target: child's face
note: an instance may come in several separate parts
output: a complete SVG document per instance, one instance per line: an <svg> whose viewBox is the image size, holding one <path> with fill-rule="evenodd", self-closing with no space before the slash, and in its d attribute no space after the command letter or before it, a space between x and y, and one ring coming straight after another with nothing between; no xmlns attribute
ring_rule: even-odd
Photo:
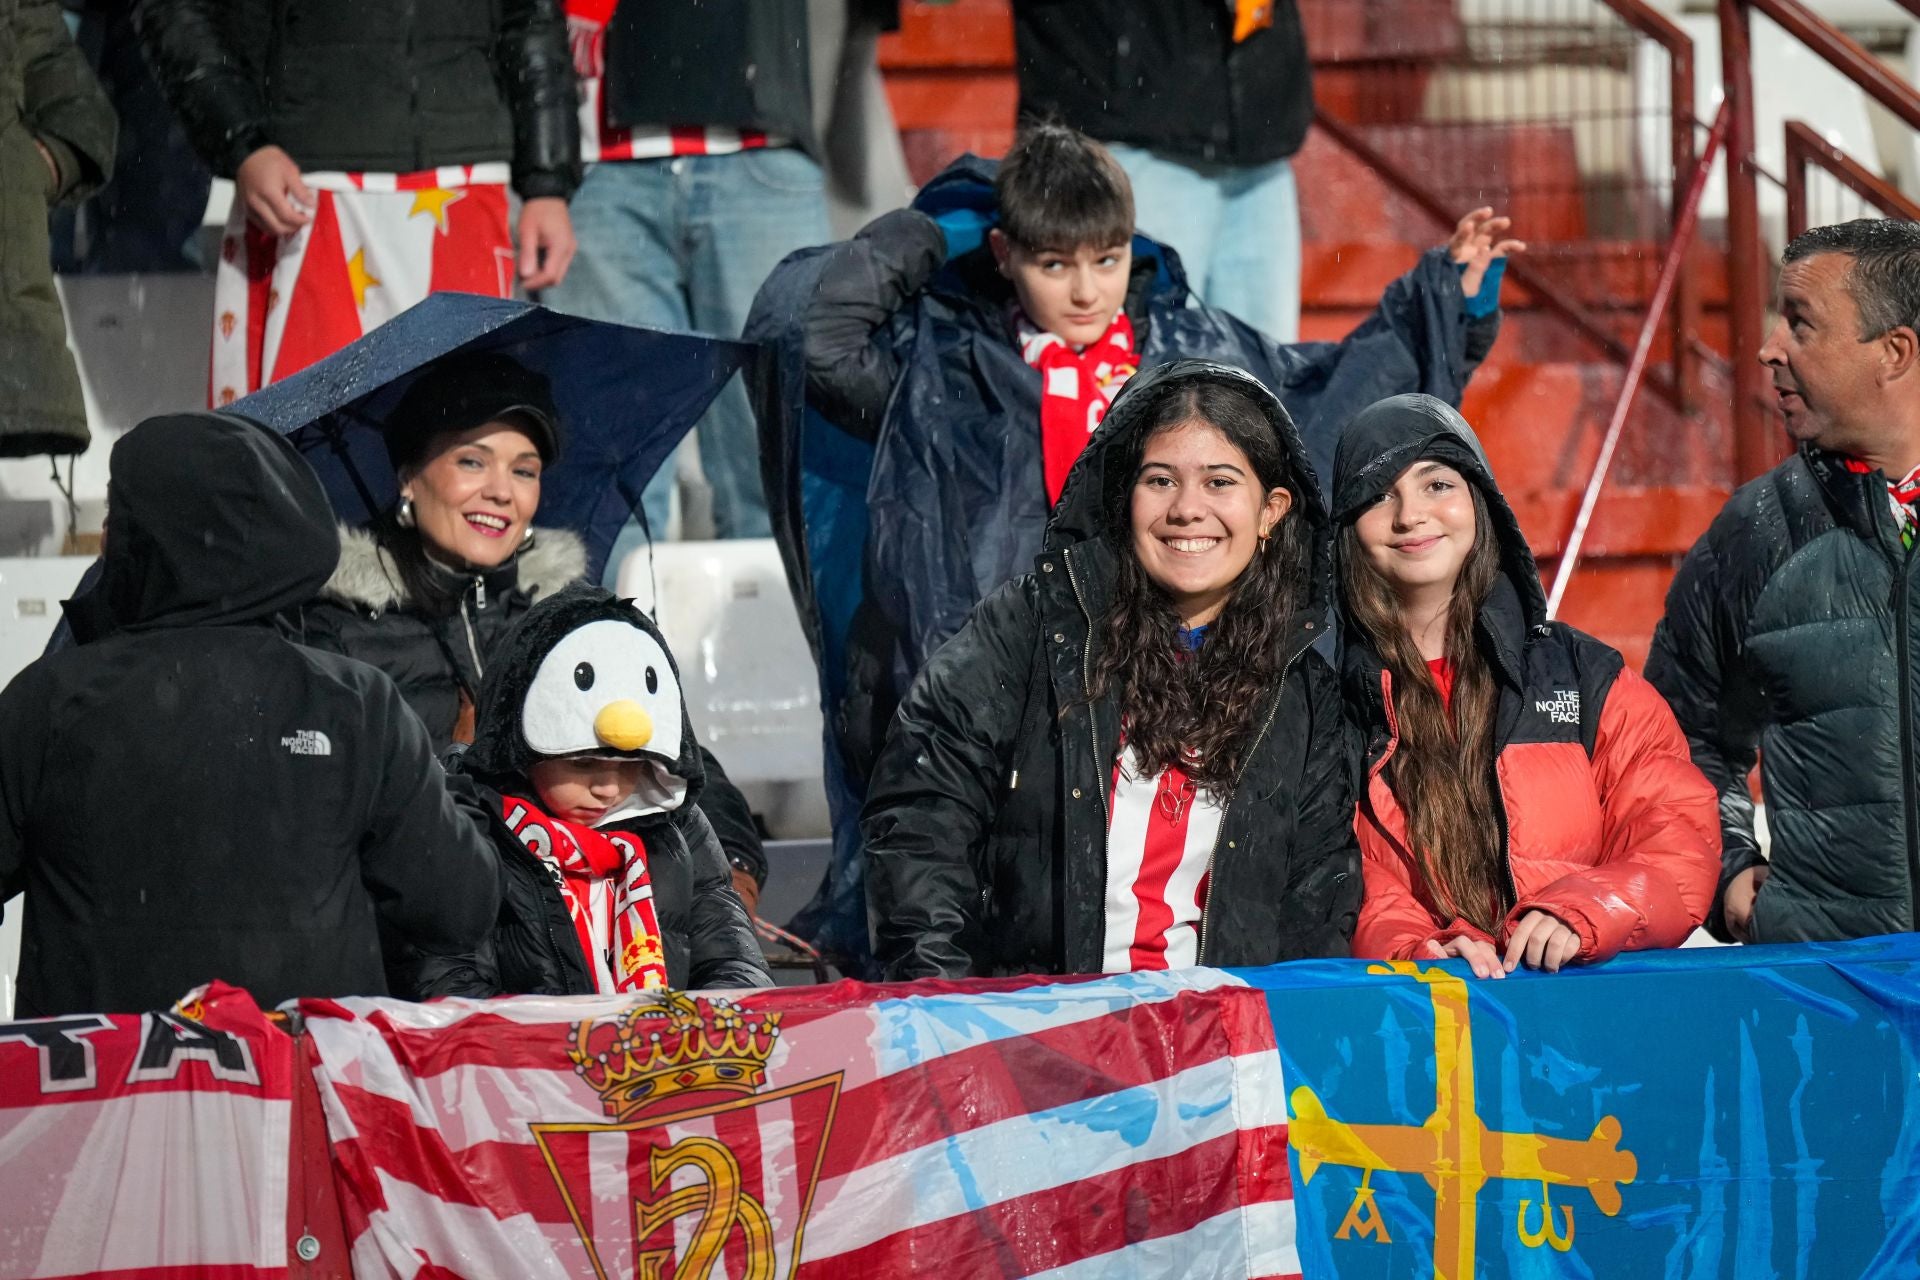
<svg viewBox="0 0 1920 1280"><path fill-rule="evenodd" d="M545 811L551 815L578 824L591 826L637 789L647 766L643 761L582 758L539 759L530 769L530 778Z"/></svg>
<svg viewBox="0 0 1920 1280"><path fill-rule="evenodd" d="M1010 240L996 228L989 237L1001 272L1011 281L1021 307L1035 324L1078 348L1099 340L1125 303L1131 265L1130 244L1101 247L1084 246L1075 250L1029 249Z"/></svg>

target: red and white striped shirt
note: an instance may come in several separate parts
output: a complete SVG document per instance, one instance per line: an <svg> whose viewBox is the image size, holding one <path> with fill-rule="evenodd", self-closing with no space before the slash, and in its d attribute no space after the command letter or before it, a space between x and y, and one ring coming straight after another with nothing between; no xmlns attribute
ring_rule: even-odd
<svg viewBox="0 0 1920 1280"><path fill-rule="evenodd" d="M1177 765L1152 778L1138 776L1128 765L1135 762L1125 749L1115 766L1107 850L1108 860L1103 971L1111 973L1190 967L1198 963L1200 921L1205 906L1211 860L1224 812L1216 796L1198 790Z"/></svg>
<svg viewBox="0 0 1920 1280"><path fill-rule="evenodd" d="M602 91L605 31L619 0L567 0L566 9L571 48L581 85L580 108L581 155L583 162L654 159L691 155L717 155L790 144L790 140L760 131L708 126L616 126L607 119Z"/></svg>

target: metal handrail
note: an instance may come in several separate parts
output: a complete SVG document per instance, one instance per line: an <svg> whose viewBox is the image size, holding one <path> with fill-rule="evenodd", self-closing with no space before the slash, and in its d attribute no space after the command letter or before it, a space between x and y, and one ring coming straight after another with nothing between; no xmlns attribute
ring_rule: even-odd
<svg viewBox="0 0 1920 1280"><path fill-rule="evenodd" d="M1691 38L1676 22L1644 0L1601 0L1626 25L1662 47L1669 59L1671 189L1668 206L1677 212L1697 173L1694 52ZM1334 118L1316 104L1314 121L1323 131L1402 196L1451 229L1460 211L1442 207L1416 178L1367 141L1358 129ZM1541 270L1522 259L1509 260L1508 275L1529 291L1537 306L1557 316L1616 363L1626 364L1632 357L1628 346L1592 318ZM1677 282L1672 334L1673 376L1648 375L1648 383L1670 404L1686 410L1694 387L1699 307L1697 284L1686 274ZM1350 61L1394 61L1391 55L1369 56ZM1901 1L1920 5L1920 0Z"/></svg>
<svg viewBox="0 0 1920 1280"><path fill-rule="evenodd" d="M1646 317L1642 323L1622 387L1572 529L1562 549L1547 605L1547 617L1555 618L1583 550L1587 532L1620 439L1644 377L1655 335L1685 267L1687 252L1698 229L1698 216L1714 160L1729 133L1731 103L1723 101L1709 132L1700 163L1685 193Z"/></svg>
<svg viewBox="0 0 1920 1280"><path fill-rule="evenodd" d="M1809 222L1806 206L1808 168L1818 167L1866 201L1887 214L1910 220L1920 220L1920 205L1836 147L1803 122L1795 120L1785 123L1787 220L1787 236L1792 239L1807 230Z"/></svg>

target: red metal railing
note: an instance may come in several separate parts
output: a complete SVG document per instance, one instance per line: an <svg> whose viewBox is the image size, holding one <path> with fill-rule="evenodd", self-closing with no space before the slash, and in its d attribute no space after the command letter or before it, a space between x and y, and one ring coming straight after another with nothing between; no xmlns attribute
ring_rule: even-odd
<svg viewBox="0 0 1920 1280"><path fill-rule="evenodd" d="M1920 206L1801 121L1788 121L1785 126L1785 149L1786 235L1791 240L1812 226L1829 224L1862 214L1861 205L1891 217L1920 221ZM1856 197L1856 208L1842 209L1830 202L1817 202L1812 189L1813 172L1824 173L1835 185Z"/></svg>
<svg viewBox="0 0 1920 1280"><path fill-rule="evenodd" d="M1714 160L1728 135L1730 120L1729 104L1723 102L1712 126L1697 169L1678 205L1679 213L1665 258L1596 462L1569 535L1560 556L1546 607L1549 618L1556 616L1581 557L1589 526L1625 427L1641 387L1656 333L1685 273L1688 253L1698 228L1698 216Z"/></svg>
<svg viewBox="0 0 1920 1280"><path fill-rule="evenodd" d="M1783 446L1766 378L1755 358L1762 340L1773 260L1760 224L1753 85L1751 15L1761 13L1841 73L1908 127L1920 131L1920 93L1839 29L1797 0L1719 0L1723 83L1733 122L1728 139L1729 335L1734 364L1734 434L1736 478L1743 480L1763 472L1777 461ZM1809 216L1806 180L1809 169L1818 167L1882 213L1915 218L1915 205L1802 124L1787 125L1787 189L1789 234L1805 228ZM1920 0L1897 0L1912 13L1920 14Z"/></svg>
<svg viewBox="0 0 1920 1280"><path fill-rule="evenodd" d="M1451 0L1300 0L1316 74L1316 122L1326 136L1372 171L1399 199L1449 227L1463 210L1489 203L1510 214L1531 251L1508 268L1531 305L1551 313L1610 361L1625 366L1679 209L1697 167L1693 43L1673 21L1641 0L1477 0L1469 14ZM1662 367L1649 382L1673 404L1689 399L1701 296L1691 273L1679 277Z"/></svg>

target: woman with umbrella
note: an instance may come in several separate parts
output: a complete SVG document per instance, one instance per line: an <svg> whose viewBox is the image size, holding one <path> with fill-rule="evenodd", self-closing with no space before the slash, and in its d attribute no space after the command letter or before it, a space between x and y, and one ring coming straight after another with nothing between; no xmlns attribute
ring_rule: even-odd
<svg viewBox="0 0 1920 1280"><path fill-rule="evenodd" d="M365 661L390 675L440 748L471 740L475 699L491 652L533 601L585 576L587 551L571 531L535 528L543 470L557 461L564 435L547 379L499 352L458 352L436 361L413 382L386 421L385 441L399 487L399 501L364 530L343 527L341 564L318 598L299 611L298 638L304 643Z"/></svg>

